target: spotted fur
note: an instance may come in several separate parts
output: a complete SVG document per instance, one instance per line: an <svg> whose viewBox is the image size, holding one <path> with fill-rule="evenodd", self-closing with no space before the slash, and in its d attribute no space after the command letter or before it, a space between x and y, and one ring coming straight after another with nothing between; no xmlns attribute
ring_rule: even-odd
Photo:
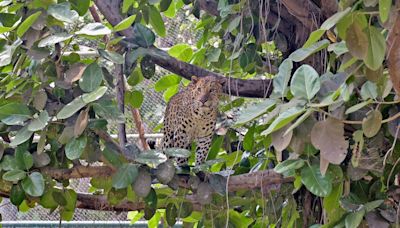
<svg viewBox="0 0 400 228"><path fill-rule="evenodd" d="M222 92L222 85L215 77L210 76L199 78L193 76L190 84L182 91L172 97L167 106L164 118L164 125L163 132L164 136L162 145L163 149L170 148L182 148L190 150L193 140L197 143L195 164L198 165L204 163L207 157L214 131L217 117L219 96ZM183 165L187 164L187 159L177 158L178 165Z"/></svg>

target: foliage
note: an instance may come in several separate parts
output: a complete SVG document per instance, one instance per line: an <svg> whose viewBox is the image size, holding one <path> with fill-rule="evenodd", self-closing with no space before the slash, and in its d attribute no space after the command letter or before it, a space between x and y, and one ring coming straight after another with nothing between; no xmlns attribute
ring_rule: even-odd
<svg viewBox="0 0 400 228"><path fill-rule="evenodd" d="M267 42L268 37L260 38L265 29L252 19L264 17L247 1L217 1L218 16L199 14L199 3L186 0L122 1L121 11L126 18L114 26L106 21L92 22L89 10L95 1L8 1L0 2L0 79L0 135L3 139L0 149L0 192L8 193L14 206L33 207L40 205L52 211L59 207L62 220L71 220L80 195L69 186L68 178L52 176L45 168L66 169L100 161L103 165L112 167L115 172L107 177L92 176L90 189L95 193L104 195L111 206L126 201L143 205L143 210L129 212L128 217L133 223L144 217L154 228L163 218L170 227L180 220L189 225L205 226L260 227L272 226L293 227L323 223L322 227L356 227L363 223L387 225L396 221L397 199L391 192L396 186L400 155L396 141L398 137L398 81L392 73L398 63L397 54L386 55L388 51L387 39L396 49L400 40L387 37L396 18L391 1L341 1L339 11L324 22L316 31L312 32L303 46L284 58L277 42ZM273 78L273 89L271 97L254 102L240 98L225 98L221 105L221 111L236 113L235 120L228 122L213 142L207 162L190 170L175 167L169 156L187 158L193 163L193 156L188 150L176 148L164 152L157 150L141 151L132 145L121 148L114 142L102 136L112 124L124 123L124 116L119 110L111 90L116 84L106 64L124 64L124 75L129 85L124 95L126 105L139 109L144 98L137 86L144 78L152 80L156 64L148 54L158 38L168 36L163 17L175 18L177 10L191 8L190 13L197 17L195 27L203 33L195 45L178 44L168 49L168 54L176 59L236 78ZM279 190L264 185L260 189L245 189L229 193L229 176L272 169L286 177L293 177L293 183L280 185ZM163 92L165 100L169 100L187 81L174 74L167 74L155 83L154 91ZM125 40L131 49L124 53L119 48L120 32L132 27L133 37ZM81 43L90 41L98 54L95 58L86 58L80 55ZM303 62L318 52L326 55L326 63L317 66ZM279 67L276 76L266 72L266 59L274 59ZM191 174L186 189L182 187L178 174ZM206 180L201 180L193 174L198 170L207 172Z"/></svg>

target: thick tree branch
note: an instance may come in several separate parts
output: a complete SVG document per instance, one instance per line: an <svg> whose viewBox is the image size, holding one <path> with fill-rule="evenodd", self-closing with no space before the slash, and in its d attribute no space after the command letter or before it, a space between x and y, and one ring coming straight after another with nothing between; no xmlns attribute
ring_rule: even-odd
<svg viewBox="0 0 400 228"><path fill-rule="evenodd" d="M277 173L272 170L264 170L251 173L238 175L234 176L230 176L228 183L228 191L231 192L241 190L248 190L256 188L263 187L276 184L280 184L292 182L294 178L285 178L281 175ZM72 179L92 177L107 177L113 175L116 169L106 166L76 166L70 169L44 168L41 169L42 173L52 177L52 178L60 180L65 179ZM188 184L189 176L183 175L179 177L179 186L186 189L190 189L190 185Z"/></svg>
<svg viewBox="0 0 400 228"><path fill-rule="evenodd" d="M224 92L229 95L248 97L257 97L261 98L268 97L272 90L272 80L267 79L251 80L246 80L230 78L229 79L220 74L214 73L200 67L180 61L170 56L158 48L153 47L148 50L148 53L156 64L172 72L189 79L192 75L203 76L212 75L221 78L221 80L225 81ZM112 25L118 24L123 18L119 12L120 0L96 0L95 3L98 9ZM120 32L123 35L128 38L133 36L133 28L129 28Z"/></svg>

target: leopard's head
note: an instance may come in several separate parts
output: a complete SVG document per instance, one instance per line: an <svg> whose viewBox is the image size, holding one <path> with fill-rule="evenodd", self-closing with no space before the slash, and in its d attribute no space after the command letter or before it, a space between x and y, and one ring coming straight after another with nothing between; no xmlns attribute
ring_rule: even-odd
<svg viewBox="0 0 400 228"><path fill-rule="evenodd" d="M211 110L216 109L218 105L219 97L222 93L222 82L216 78L212 76L200 77L192 76L190 85L189 86L189 90L191 91L191 95L193 103L193 107L201 112L207 113Z"/></svg>

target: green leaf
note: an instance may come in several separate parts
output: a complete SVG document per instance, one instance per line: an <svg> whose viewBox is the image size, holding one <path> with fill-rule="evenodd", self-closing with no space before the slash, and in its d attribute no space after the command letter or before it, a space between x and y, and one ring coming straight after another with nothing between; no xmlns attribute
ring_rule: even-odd
<svg viewBox="0 0 400 228"><path fill-rule="evenodd" d="M310 66L305 64L301 66L295 71L293 76L291 82L290 88L293 95L298 98L304 98L308 100L309 101L317 94L320 88L321 84L319 76L317 72Z"/></svg>
<svg viewBox="0 0 400 228"><path fill-rule="evenodd" d="M363 85L361 89L361 90L360 94L363 100L374 99L376 99L378 95L378 89L377 85L373 82L369 81L366 81Z"/></svg>
<svg viewBox="0 0 400 228"><path fill-rule="evenodd" d="M168 102L172 96L174 96L179 90L179 85L175 85L170 87L164 92L163 96L165 101Z"/></svg>
<svg viewBox="0 0 400 228"><path fill-rule="evenodd" d="M11 170L3 174L2 178L4 179L2 180L13 182L18 182L20 180L24 179L26 176L26 172L21 170L15 169L17 170Z"/></svg>
<svg viewBox="0 0 400 228"><path fill-rule="evenodd" d="M80 158L86 146L87 142L87 137L84 135L78 138L75 138L68 142L65 147L65 153L67 158L71 160L74 160Z"/></svg>
<svg viewBox="0 0 400 228"><path fill-rule="evenodd" d="M12 117L14 121L12 121L12 123L16 123L21 124L26 120L31 117L31 113L27 105L19 103L9 103L0 107L0 120L6 120Z"/></svg>
<svg viewBox="0 0 400 228"><path fill-rule="evenodd" d="M31 153L27 151L19 149L17 149L15 155L15 160L17 165L19 169L24 170L29 170L33 165L33 157Z"/></svg>
<svg viewBox="0 0 400 228"><path fill-rule="evenodd" d="M115 25L113 30L115 31L113 32L116 32L124 30L128 28L132 25L136 18L136 14L132 15L126 18L116 25Z"/></svg>
<svg viewBox="0 0 400 228"><path fill-rule="evenodd" d="M265 100L259 103L253 104L245 108L241 109L236 122L235 125L240 125L248 122L260 116L270 110L276 103L276 101L271 99L265 99Z"/></svg>
<svg viewBox="0 0 400 228"><path fill-rule="evenodd" d="M84 16L88 10L90 5L91 0L69 0L69 1L71 4L73 10L77 11L80 16Z"/></svg>
<svg viewBox="0 0 400 228"><path fill-rule="evenodd" d="M125 14L132 5L134 4L135 0L123 0L122 7L122 12Z"/></svg>
<svg viewBox="0 0 400 228"><path fill-rule="evenodd" d="M192 152L186 149L178 148L169 148L165 150L164 153L169 156L181 158L186 158L190 157L191 153Z"/></svg>
<svg viewBox="0 0 400 228"><path fill-rule="evenodd" d="M247 151L252 151L255 143L254 138L255 129L255 125L253 125L253 126L249 128L245 135L243 139L243 148Z"/></svg>
<svg viewBox="0 0 400 228"><path fill-rule="evenodd" d="M103 80L103 73L101 69L97 63L95 62L86 67L83 73L82 77L79 81L79 85L81 89L85 92L91 92L97 89L101 84Z"/></svg>
<svg viewBox="0 0 400 228"><path fill-rule="evenodd" d="M137 221L143 217L144 213L143 211L139 212L140 211L129 211L127 215L128 220L130 220L130 224L135 224Z"/></svg>
<svg viewBox="0 0 400 228"><path fill-rule="evenodd" d="M43 194L45 185L43 177L39 172L34 172L32 173L22 181L22 187L27 194L34 197L38 197L42 195Z"/></svg>
<svg viewBox="0 0 400 228"><path fill-rule="evenodd" d="M349 7L348 7L344 10L336 13L330 17L321 25L321 29L325 30L329 30L330 29L334 26L342 19L351 12L351 8Z"/></svg>
<svg viewBox="0 0 400 228"><path fill-rule="evenodd" d="M107 87L105 86L101 86L94 91L90 93L84 94L81 97L83 102L87 104L88 104L99 99L104 95L107 90Z"/></svg>
<svg viewBox="0 0 400 228"><path fill-rule="evenodd" d="M17 35L20 37L22 37L25 33L38 18L41 14L43 12L39 11L35 13L26 18L19 26L17 30Z"/></svg>
<svg viewBox="0 0 400 228"><path fill-rule="evenodd" d="M295 62L299 62L302 61L311 55L325 48L329 45L329 41L325 39L324 39L305 48L304 47L297 50L291 54L290 53L289 59L290 59Z"/></svg>
<svg viewBox="0 0 400 228"><path fill-rule="evenodd" d="M382 122L382 113L378 110L370 110L372 111L368 112L366 118L363 119L362 124L362 129L366 137L370 138L374 136L378 133L381 128Z"/></svg>
<svg viewBox="0 0 400 228"><path fill-rule="evenodd" d="M182 78L177 75L173 74L168 75L164 76L158 80L155 84L155 90L156 92L160 92L167 89L172 86L177 85L179 84Z"/></svg>
<svg viewBox="0 0 400 228"><path fill-rule="evenodd" d="M305 43L304 44L302 48L307 48L311 46L311 45L316 43L325 33L326 30L322 29L317 29L319 30L316 30L311 33L310 33L309 37Z"/></svg>
<svg viewBox="0 0 400 228"><path fill-rule="evenodd" d="M34 132L28 130L28 126L26 126L24 127L18 131L16 135L12 141L11 140L10 146L12 147L16 146L25 142L29 139L30 139Z"/></svg>
<svg viewBox="0 0 400 228"><path fill-rule="evenodd" d="M372 100L368 100L363 102L362 102L350 107L350 108L347 109L345 113L346 115L354 112L360 109L373 102Z"/></svg>
<svg viewBox="0 0 400 228"><path fill-rule="evenodd" d="M100 36L107 35L111 33L111 30L107 27L100 23L96 22L94 23L90 23L86 25L80 30L74 33L80 35L78 34L93 36Z"/></svg>
<svg viewBox="0 0 400 228"><path fill-rule="evenodd" d="M114 63L119 64L123 64L124 62L124 57L118 53L113 51L98 49L99 54L104 58Z"/></svg>
<svg viewBox="0 0 400 228"><path fill-rule="evenodd" d="M151 5L149 7L149 15L150 23L154 29L157 34L161 37L165 37L166 34L164 22L161 16L159 11L157 10L155 6Z"/></svg>
<svg viewBox="0 0 400 228"><path fill-rule="evenodd" d="M328 196L331 193L332 189L332 181L328 175L324 176L321 174L319 166L315 165L310 166L308 165L304 167L303 167L301 171L302 182L310 192L317 196L324 197Z"/></svg>
<svg viewBox="0 0 400 228"><path fill-rule="evenodd" d="M134 164L123 164L113 176L112 181L112 186L116 189L121 189L125 188L134 183L138 175L138 165Z"/></svg>
<svg viewBox="0 0 400 228"><path fill-rule="evenodd" d="M327 211L328 215L334 212L340 208L339 199L341 198L343 191L343 183L341 182L340 184L336 185L334 185L332 190L330 194L326 197L324 199L324 203L323 205L325 210Z"/></svg>
<svg viewBox="0 0 400 228"><path fill-rule="evenodd" d="M263 135L268 135L273 132L285 126L293 120L298 116L305 112L305 109L301 107L293 107L289 109L279 114L279 115L270 125L266 130L261 133Z"/></svg>
<svg viewBox="0 0 400 228"><path fill-rule="evenodd" d="M12 45L5 45L0 52L0 66L5 66L10 64L12 60L13 55L17 47L22 44L22 40L21 39L17 39Z"/></svg>
<svg viewBox="0 0 400 228"><path fill-rule="evenodd" d="M3 158L1 163L2 169L6 171L18 169L17 163L14 157L9 155L5 155Z"/></svg>
<svg viewBox="0 0 400 228"><path fill-rule="evenodd" d="M66 105L59 111L57 115L56 114L57 119L66 119L70 117L87 104L83 101L82 96L78 96L80 97L77 97L72 101Z"/></svg>
<svg viewBox="0 0 400 228"><path fill-rule="evenodd" d="M392 5L392 0L379 0L379 14L380 18L383 23L386 22L389 17L391 5Z"/></svg>
<svg viewBox="0 0 400 228"><path fill-rule="evenodd" d="M167 160L167 158L165 154L159 151L155 150L151 150L139 154L135 160L136 161L140 163L149 165L150 166L157 166Z"/></svg>
<svg viewBox="0 0 400 228"><path fill-rule="evenodd" d="M54 44L62 42L69 39L73 37L74 36L66 33L59 33L57 34L48 36L40 41L38 44L38 47L44 47L54 45Z"/></svg>
<svg viewBox="0 0 400 228"><path fill-rule="evenodd" d="M372 201L365 204L364 205L365 210L367 213L373 210L381 205L384 201L385 200L374 200L376 201Z"/></svg>
<svg viewBox="0 0 400 228"><path fill-rule="evenodd" d="M152 46L155 41L155 34L149 29L143 25L139 23L135 23L134 26L134 28L132 40L133 43L146 48Z"/></svg>
<svg viewBox="0 0 400 228"><path fill-rule="evenodd" d="M28 126L28 130L31 131L35 131L42 130L47 124L50 118L47 111L45 110L41 112L40 113L38 117L38 118L33 119Z"/></svg>
<svg viewBox="0 0 400 228"><path fill-rule="evenodd" d="M176 58L182 61L187 62L192 58L193 54L193 50L191 46L187 44L176 44L168 50L168 54L172 55L171 56Z"/></svg>
<svg viewBox="0 0 400 228"><path fill-rule="evenodd" d="M289 132L293 130L306 120L314 111L313 109L307 109L307 111L301 116L297 119L295 123L294 123L287 129L283 135L284 136L288 134Z"/></svg>
<svg viewBox="0 0 400 228"><path fill-rule="evenodd" d="M144 98L142 92L133 90L135 91L127 92L125 92L125 102L130 105L134 108L140 108L143 102Z"/></svg>
<svg viewBox="0 0 400 228"><path fill-rule="evenodd" d="M359 226L362 220L365 213L364 209L353 213L350 213L346 216L345 221L345 226L346 228L357 227Z"/></svg>
<svg viewBox="0 0 400 228"><path fill-rule="evenodd" d="M70 5L67 1L63 3L50 5L47 11L48 14L52 16L58 20L69 23L73 23L74 22L79 18L79 16L77 12L73 10L70 10Z"/></svg>
<svg viewBox="0 0 400 228"><path fill-rule="evenodd" d="M368 39L369 46L368 47L368 51L366 56L364 59L364 63L372 70L378 70L382 65L383 61L385 57L386 47L386 41L383 35L376 27L372 26L370 26L366 31L366 32Z"/></svg>
<svg viewBox="0 0 400 228"><path fill-rule="evenodd" d="M172 0L161 0L159 8L160 10L160 12L164 12L165 11L170 7Z"/></svg>
<svg viewBox="0 0 400 228"><path fill-rule="evenodd" d="M292 67L293 69L293 64L291 60L287 59L285 59L281 64L279 67L279 71L277 75L273 78L273 93L283 99L287 95L288 89L288 84L290 79L291 73Z"/></svg>
<svg viewBox="0 0 400 228"><path fill-rule="evenodd" d="M109 120L107 121L113 120L111 121L115 121L118 123L123 123L125 122L125 118L123 114L121 113L116 104L115 104L110 100L104 100L104 99L100 101L92 104L92 106L96 114L103 118Z"/></svg>
<svg viewBox="0 0 400 228"><path fill-rule="evenodd" d="M278 164L274 169L275 172L283 174L283 173L287 173L287 172L295 170L303 167L305 163L304 160L300 159L292 160L293 159L288 159Z"/></svg>

